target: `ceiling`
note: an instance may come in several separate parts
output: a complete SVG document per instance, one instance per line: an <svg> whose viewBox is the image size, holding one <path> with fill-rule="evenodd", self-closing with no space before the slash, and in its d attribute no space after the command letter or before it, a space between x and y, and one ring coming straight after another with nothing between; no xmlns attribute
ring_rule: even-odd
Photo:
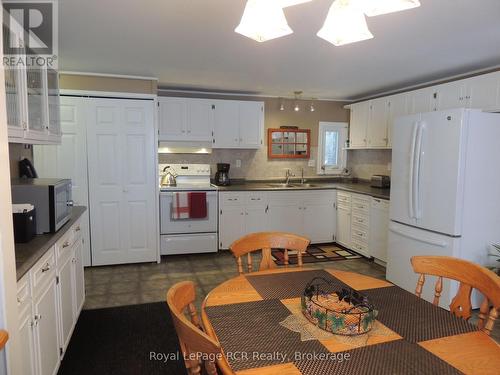
<svg viewBox="0 0 500 375"><path fill-rule="evenodd" d="M421 8L369 18L368 25L375 38L337 48L315 35L322 25L332 0L317 0L285 9L285 14L294 34L264 43L259 43L235 33L234 29L239 23L246 0L63 0L59 2L60 52L60 70L150 76L158 77L160 87L251 93L278 96L291 96L294 90L303 90L305 97L337 99L353 99L389 90L500 65L500 0L421 0Z"/></svg>

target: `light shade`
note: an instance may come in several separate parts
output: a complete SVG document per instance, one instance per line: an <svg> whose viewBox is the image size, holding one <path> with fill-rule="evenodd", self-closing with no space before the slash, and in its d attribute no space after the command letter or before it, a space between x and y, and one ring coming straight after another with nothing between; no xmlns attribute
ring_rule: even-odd
<svg viewBox="0 0 500 375"><path fill-rule="evenodd" d="M279 3L282 8L283 8L300 4L305 3L312 1L313 0L278 0ZM269 0L271 1L273 0Z"/></svg>
<svg viewBox="0 0 500 375"><path fill-rule="evenodd" d="M258 42L263 42L293 33L293 31L288 25L282 8L278 1L260 0L248 0L240 23L234 31Z"/></svg>
<svg viewBox="0 0 500 375"><path fill-rule="evenodd" d="M421 5L419 0L357 0L364 13L368 16L375 16L395 12L401 11L418 7Z"/></svg>
<svg viewBox="0 0 500 375"><path fill-rule="evenodd" d="M324 24L317 34L320 37L337 46L369 39L374 38L367 26L366 20L362 10L358 7L354 6L354 2L350 0L335 0L330 9Z"/></svg>

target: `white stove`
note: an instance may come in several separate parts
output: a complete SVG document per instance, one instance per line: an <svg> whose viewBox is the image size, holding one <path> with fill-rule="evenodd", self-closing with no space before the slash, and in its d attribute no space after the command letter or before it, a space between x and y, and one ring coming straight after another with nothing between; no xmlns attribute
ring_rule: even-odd
<svg viewBox="0 0 500 375"><path fill-rule="evenodd" d="M210 183L211 172L209 164L159 164L160 186L160 191L206 191L217 190L216 186ZM161 186L161 175L167 170L176 175L176 186Z"/></svg>
<svg viewBox="0 0 500 375"><path fill-rule="evenodd" d="M210 183L210 165L206 164L159 164L160 179L165 168L176 175L176 186L160 186L160 245L161 255L167 255L214 252L218 252L217 219L218 200L217 187ZM192 218L177 220L172 218L173 202L177 192L201 192L206 192L207 215L203 218Z"/></svg>

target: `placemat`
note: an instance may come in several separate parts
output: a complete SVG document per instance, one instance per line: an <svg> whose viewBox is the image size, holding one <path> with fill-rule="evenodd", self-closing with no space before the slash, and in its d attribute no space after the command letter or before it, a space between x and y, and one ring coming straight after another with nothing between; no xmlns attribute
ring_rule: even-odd
<svg viewBox="0 0 500 375"><path fill-rule="evenodd" d="M411 342L418 342L475 331L478 329L464 320L456 317L446 310L439 308L407 291L395 286L388 287L365 290L363 292L377 308L379 312L377 319L389 328Z"/></svg>
<svg viewBox="0 0 500 375"><path fill-rule="evenodd" d="M231 368L235 371L290 362L294 361L296 353L328 353L325 347L317 341L301 342L299 334L282 327L278 323L287 317L291 312L278 300L265 300L253 302L218 306L206 307L205 310L224 350Z"/></svg>
<svg viewBox="0 0 500 375"><path fill-rule="evenodd" d="M281 273L262 275L245 275L247 279L250 283L264 299L285 299L299 297L303 294L306 284L315 277L321 277L333 283L332 290L324 289L327 291L333 292L333 291L348 287L347 285L324 270L311 270L309 271L304 271Z"/></svg>
<svg viewBox="0 0 500 375"><path fill-rule="evenodd" d="M340 353L336 353L337 360L331 358L318 360L303 360L294 362L295 366L300 370L303 375L337 374L348 375L409 375L438 374L442 375L463 374L439 358L435 356L418 345L404 340L397 340L386 343L368 346ZM350 354L348 359L338 360L338 358L346 353Z"/></svg>

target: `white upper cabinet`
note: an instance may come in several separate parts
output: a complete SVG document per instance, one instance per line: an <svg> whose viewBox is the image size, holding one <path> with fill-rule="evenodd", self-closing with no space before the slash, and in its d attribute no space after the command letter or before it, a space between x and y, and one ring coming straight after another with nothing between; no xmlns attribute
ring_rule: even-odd
<svg viewBox="0 0 500 375"><path fill-rule="evenodd" d="M370 114L369 121L367 129L367 143L368 147L376 148L380 147L381 148L386 147L388 142L387 130L388 122L388 107L386 98L379 98L370 101Z"/></svg>
<svg viewBox="0 0 500 375"><path fill-rule="evenodd" d="M432 87L427 87L429 88L425 88L409 92L409 114L413 114L431 111L434 100L433 96L434 92Z"/></svg>
<svg viewBox="0 0 500 375"><path fill-rule="evenodd" d="M264 120L264 103L255 101L214 100L213 102L215 107L214 114L213 148L230 148L255 149L260 148L263 144Z"/></svg>
<svg viewBox="0 0 500 375"><path fill-rule="evenodd" d="M9 141L16 139L22 140L24 136L24 132L26 125L26 120L23 108L25 104L23 100L23 91L24 93L23 85L25 81L21 70L15 69L5 69L5 87L6 95L7 123L8 127Z"/></svg>
<svg viewBox="0 0 500 375"><path fill-rule="evenodd" d="M466 93L465 98L467 102L467 107L472 108L478 108L487 110L496 109L500 109L500 72L496 72L492 73L473 77L466 80Z"/></svg>
<svg viewBox="0 0 500 375"><path fill-rule="evenodd" d="M213 111L214 109L212 101L204 99L189 99L187 102L187 123L185 136L187 140L194 141L205 141L209 142L212 140L213 122Z"/></svg>
<svg viewBox="0 0 500 375"><path fill-rule="evenodd" d="M369 120L370 114L370 101L365 101L367 102L362 102L351 105L350 135L350 147L356 148L363 147L367 147L367 128Z"/></svg>
<svg viewBox="0 0 500 375"><path fill-rule="evenodd" d="M405 93L402 94L394 95L387 97L387 147L392 148L392 135L393 131L392 129L394 125L395 119L401 116L407 115L409 113L408 108L408 95Z"/></svg>

